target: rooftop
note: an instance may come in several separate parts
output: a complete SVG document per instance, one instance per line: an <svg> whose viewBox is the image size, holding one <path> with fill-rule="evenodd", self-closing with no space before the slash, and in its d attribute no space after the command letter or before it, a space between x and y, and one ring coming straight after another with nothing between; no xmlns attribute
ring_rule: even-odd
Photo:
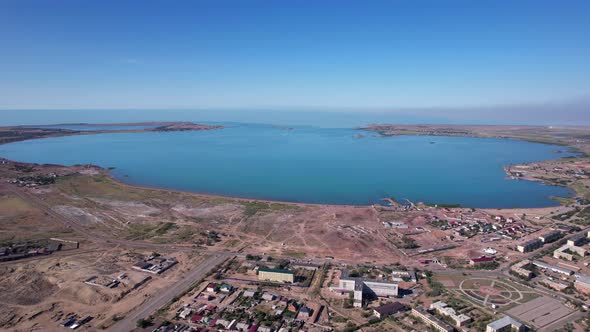
<svg viewBox="0 0 590 332"><path fill-rule="evenodd" d="M522 327L522 323L509 316L504 316L503 318L499 319L488 324L488 326L494 328L492 329L498 330L504 327L509 326L514 326L518 328Z"/></svg>
<svg viewBox="0 0 590 332"><path fill-rule="evenodd" d="M290 274L294 274L293 271L282 269L275 269L265 268L261 268L260 267L259 272L266 272L279 273Z"/></svg>
<svg viewBox="0 0 590 332"><path fill-rule="evenodd" d="M395 303L386 304L381 306L374 309L376 311L380 314L384 314L395 313L404 309L405 309L405 305L399 302L393 302Z"/></svg>

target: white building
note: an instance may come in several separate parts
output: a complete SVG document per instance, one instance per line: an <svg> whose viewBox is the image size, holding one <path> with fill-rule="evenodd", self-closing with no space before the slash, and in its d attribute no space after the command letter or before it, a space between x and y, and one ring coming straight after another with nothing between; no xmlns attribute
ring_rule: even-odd
<svg viewBox="0 0 590 332"><path fill-rule="evenodd" d="M456 326L459 327L466 325L467 323L471 321L471 317L463 314L457 314L455 310L447 305L445 302L440 301L432 303L430 307L431 310L435 310L439 315L446 316L450 318L454 321Z"/></svg>
<svg viewBox="0 0 590 332"><path fill-rule="evenodd" d="M359 278L355 278L349 277L349 270L343 270L340 278L338 287L332 287L332 290L341 291L350 291L354 292L354 307L362 307L363 305L364 297L368 295L384 297L398 296L398 284L394 282Z"/></svg>
<svg viewBox="0 0 590 332"><path fill-rule="evenodd" d="M509 316L506 316L502 318L492 322L488 324L486 328L486 332L501 332L524 331L524 325L518 321Z"/></svg>

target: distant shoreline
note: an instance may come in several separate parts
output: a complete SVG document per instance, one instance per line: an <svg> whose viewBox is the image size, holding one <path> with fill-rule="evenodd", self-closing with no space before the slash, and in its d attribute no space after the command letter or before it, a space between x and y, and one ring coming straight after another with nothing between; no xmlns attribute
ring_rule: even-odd
<svg viewBox="0 0 590 332"><path fill-rule="evenodd" d="M224 129L223 125L211 125L199 124L191 122L141 122L138 123L91 124L87 123L73 124L35 125L24 125L0 127L0 145L34 139L82 135L88 135L116 133L164 132L183 131L192 131L213 130ZM121 127L142 127L151 126L147 128L127 129L129 128L98 130L76 130L52 127L62 127L71 126L94 127L110 127L114 128Z"/></svg>
<svg viewBox="0 0 590 332"><path fill-rule="evenodd" d="M524 126L472 126L408 125L375 125L355 129L360 130L378 131L381 136L447 136L483 138L497 138L525 140L526 136L518 135L519 131ZM109 127L136 126L158 126L154 128L109 130L75 131L62 132L59 128L57 133L51 131L50 135L34 136L27 136L31 129L34 133L41 127L66 126L79 126L98 127L104 125L87 123L69 124L45 125L38 126L34 125L7 127L0 127L0 133L3 129L18 130L23 130L24 135L19 140L8 142L0 140L0 145L19 141L51 137L113 133L122 133L199 130L214 130L224 128L223 126L202 125L184 122L140 122L138 123L126 123L108 124ZM257 201L269 203L275 203L309 205L371 206L372 204L349 204L311 203L236 196L193 191L139 184L127 181L119 176L115 175L107 168L97 165L114 181L127 186L158 190L184 192L207 197L235 200ZM559 196L558 200L551 198L557 204L545 206L558 206L563 204L563 200L572 199L577 192L571 186L547 182L540 179L526 177L522 180L541 182L550 185L565 187L571 190L571 194L564 197ZM405 128L401 133L393 133L383 132L384 128L391 128ZM459 134L452 132L436 132L442 127L462 130ZM471 131L474 127L486 129L483 134ZM423 202L427 204L453 204L457 202ZM545 142L533 141L537 143L554 144L557 142ZM515 165L505 165L504 170L508 178L507 167ZM423 131L418 133L409 128L417 128ZM567 142L561 141L561 145L571 147ZM525 127L525 129L540 129L535 126ZM502 135L495 134L497 130L503 131ZM512 131L513 135L506 135L507 130ZM570 159L579 159L585 156L581 155ZM574 148L583 153L579 146ZM47 133L41 129L43 133ZM386 199L390 197L382 197ZM482 207L472 206L476 208Z"/></svg>

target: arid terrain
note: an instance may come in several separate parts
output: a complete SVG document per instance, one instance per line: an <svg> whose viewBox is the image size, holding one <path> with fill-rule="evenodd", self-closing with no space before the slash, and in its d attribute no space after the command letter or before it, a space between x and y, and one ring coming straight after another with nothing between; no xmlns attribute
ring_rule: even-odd
<svg viewBox="0 0 590 332"><path fill-rule="evenodd" d="M492 246L497 253L496 273L529 255L515 251L516 244L562 225L570 227L569 233L587 230L590 224L590 162L585 155L575 158L566 158L523 165L507 165L507 176L567 186L575 190L575 197L561 199L562 206L538 209L476 209L456 207L429 206L419 203L401 204L392 200L390 205L356 206L301 204L230 198L133 186L115 181L105 169L90 165L65 166L28 164L0 158L0 248L26 244L31 248L46 246L50 243L62 243L61 250L51 253L37 253L15 260L0 262L0 329L19 331L62 331L59 322L73 313L94 318L81 328L87 330L111 329L140 304L147 304L191 274L199 264L213 255L271 257L338 264L378 266L395 265L444 273L469 269L468 259L482 256L485 248ZM589 151L590 137L582 135L588 129L576 129L565 138L562 129L542 131L518 127L504 128L478 127L452 127L452 134L439 127L411 126L401 130L401 134L458 135L485 137L506 137L530 140L545 140L575 148L583 152ZM137 270L133 265L149 256L172 257L179 263L160 275ZM3 142L62 134L23 130ZM373 126L369 128L387 136L400 134L399 126ZM84 283L95 275L98 280L119 280L117 287L112 288ZM311 290L301 294L300 299L311 300L328 291ZM357 313L351 313L350 319L360 324L364 319ZM580 265L579 273L590 273L587 266ZM180 123L174 130L193 130ZM505 237L496 235L499 229L506 230ZM191 278L189 285L200 280ZM347 317L347 310L338 314Z"/></svg>

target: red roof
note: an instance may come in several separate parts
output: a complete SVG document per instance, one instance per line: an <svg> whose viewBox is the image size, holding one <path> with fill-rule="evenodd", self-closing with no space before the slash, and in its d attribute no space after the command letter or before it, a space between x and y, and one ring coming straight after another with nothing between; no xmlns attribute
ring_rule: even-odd
<svg viewBox="0 0 590 332"><path fill-rule="evenodd" d="M479 263L488 262L494 261L494 259L495 258L491 257L482 256L478 258L472 258L471 261L475 263Z"/></svg>
<svg viewBox="0 0 590 332"><path fill-rule="evenodd" d="M201 321L203 317L204 316L200 315L194 314L196 315L191 316L191 322L193 323L197 323L201 322Z"/></svg>
<svg viewBox="0 0 590 332"><path fill-rule="evenodd" d="M248 332L256 332L258 330L258 326L256 325L252 325L248 330Z"/></svg>

